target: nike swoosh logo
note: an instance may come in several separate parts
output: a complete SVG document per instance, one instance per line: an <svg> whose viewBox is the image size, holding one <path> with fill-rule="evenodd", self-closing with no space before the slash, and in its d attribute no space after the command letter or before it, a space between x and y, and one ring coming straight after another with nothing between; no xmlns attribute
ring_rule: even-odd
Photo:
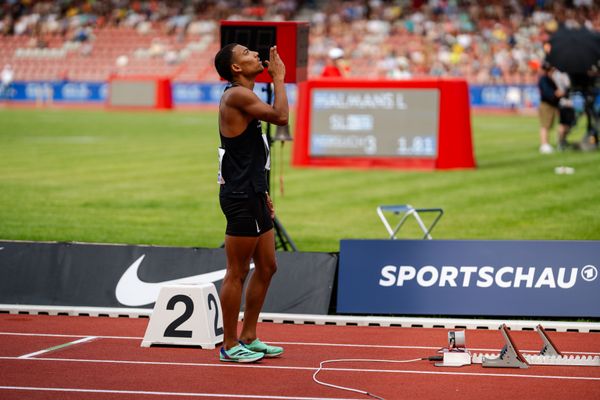
<svg viewBox="0 0 600 400"><path fill-rule="evenodd" d="M227 269L223 269L197 275L161 282L145 282L140 279L138 275L139 268L145 257L145 253L132 263L124 273L117 284L115 292L117 300L125 306L136 307L152 304L157 300L161 287L166 285L175 284L188 284L213 283L223 279ZM254 263L250 263L250 270L255 267Z"/></svg>

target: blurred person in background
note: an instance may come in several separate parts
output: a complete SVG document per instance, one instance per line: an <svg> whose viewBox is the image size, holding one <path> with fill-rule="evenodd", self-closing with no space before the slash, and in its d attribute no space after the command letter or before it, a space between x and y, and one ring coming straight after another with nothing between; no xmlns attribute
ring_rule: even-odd
<svg viewBox="0 0 600 400"><path fill-rule="evenodd" d="M564 150L569 146L566 138L569 132L576 122L575 110L573 104L573 102L568 95L571 84L568 74L562 72L555 68L551 77L558 89L563 95L559 100L558 106L559 114L558 139L558 144L557 146L559 150Z"/></svg>
<svg viewBox="0 0 600 400"><path fill-rule="evenodd" d="M586 151L591 150L595 150L599 147L598 135L599 137L598 122L600 115L600 111L597 106L597 100L600 95L600 60L588 70L586 82L583 86L584 104L584 109L587 120L586 134L581 143L581 149Z"/></svg>
<svg viewBox="0 0 600 400"><path fill-rule="evenodd" d="M322 77L346 77L349 75L350 71L349 65L347 63L344 59L344 51L340 48L336 47L329 50L328 54L328 58L326 63L321 74Z"/></svg>
<svg viewBox="0 0 600 400"><path fill-rule="evenodd" d="M380 71L379 76L389 79L398 79L396 80L410 79L412 75L409 68L409 62L407 58L403 56L398 56L396 52L392 49L384 59L379 62L377 66Z"/></svg>
<svg viewBox="0 0 600 400"><path fill-rule="evenodd" d="M542 74L539 79L538 86L540 93L539 119L540 121L540 146L539 151L543 154L549 154L553 152L553 148L549 143L549 130L553 127L554 122L558 115L558 107L560 99L565 94L560 91L552 78L552 74L555 68L545 61L542 67Z"/></svg>
<svg viewBox="0 0 600 400"><path fill-rule="evenodd" d="M11 87L14 77L14 70L10 64L6 64L3 69L1 73L0 92L0 98L8 100L10 96L10 91Z"/></svg>
<svg viewBox="0 0 600 400"><path fill-rule="evenodd" d="M508 104L513 112L517 112L522 106L522 100L521 89L516 86L508 86L506 93L506 100Z"/></svg>

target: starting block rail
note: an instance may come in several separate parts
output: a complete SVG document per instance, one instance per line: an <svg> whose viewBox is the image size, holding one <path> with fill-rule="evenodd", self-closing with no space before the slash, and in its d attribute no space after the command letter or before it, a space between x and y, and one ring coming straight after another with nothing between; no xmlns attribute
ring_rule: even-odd
<svg viewBox="0 0 600 400"><path fill-rule="evenodd" d="M500 328L505 340L505 345L499 354L487 354L475 353L471 355L471 362L474 364L482 364L483 367L501 367L526 368L533 365L544 366L593 366L600 367L600 356L583 355L583 354L564 355L558 350L541 325L537 325L536 329L543 341L543 347L538 354L523 354L516 348L505 324Z"/></svg>
<svg viewBox="0 0 600 400"><path fill-rule="evenodd" d="M528 365L549 366L593 366L600 367L600 356L577 355L561 356L547 356L531 354L522 354ZM501 354L473 353L471 356L471 364L483 364L486 359L492 359L501 357ZM488 365L488 367L494 367L497 365Z"/></svg>
<svg viewBox="0 0 600 400"><path fill-rule="evenodd" d="M574 366L600 366L600 356L573 355L565 356L555 356L533 355L524 355L530 365L551 365Z"/></svg>

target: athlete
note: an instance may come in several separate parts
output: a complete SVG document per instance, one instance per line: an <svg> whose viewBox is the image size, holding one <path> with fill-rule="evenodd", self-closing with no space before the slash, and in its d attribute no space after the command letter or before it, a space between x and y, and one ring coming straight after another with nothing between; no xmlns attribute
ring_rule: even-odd
<svg viewBox="0 0 600 400"><path fill-rule="evenodd" d="M276 271L275 244L273 224L274 208L268 193L267 171L270 167L269 146L261 128L261 121L278 125L287 125L289 110L284 83L285 67L274 45L270 50L270 60L261 61L258 53L238 44L231 44L222 48L215 57L215 67L220 76L230 83L222 96L219 107L219 127L221 143L219 150L219 162L220 204L227 221L225 240L225 249L227 260L227 270L220 292L224 324L224 341L220 353L220 360L231 362L254 362L266 357L278 357L284 352L282 348L265 344L256 337L257 322L272 276ZM256 78L266 67L273 82L274 101L272 106L260 100L253 90ZM249 272L251 260L256 267L246 287L245 308L242 330L238 338L237 325L244 282Z"/></svg>

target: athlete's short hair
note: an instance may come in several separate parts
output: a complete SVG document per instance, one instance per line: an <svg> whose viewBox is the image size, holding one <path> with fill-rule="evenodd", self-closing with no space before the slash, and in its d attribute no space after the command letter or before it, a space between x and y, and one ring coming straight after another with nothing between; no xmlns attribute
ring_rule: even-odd
<svg viewBox="0 0 600 400"><path fill-rule="evenodd" d="M233 74L231 69L233 54L233 49L238 43L232 43L222 47L216 55L214 61L215 67L219 75L224 79L230 82L233 80Z"/></svg>

